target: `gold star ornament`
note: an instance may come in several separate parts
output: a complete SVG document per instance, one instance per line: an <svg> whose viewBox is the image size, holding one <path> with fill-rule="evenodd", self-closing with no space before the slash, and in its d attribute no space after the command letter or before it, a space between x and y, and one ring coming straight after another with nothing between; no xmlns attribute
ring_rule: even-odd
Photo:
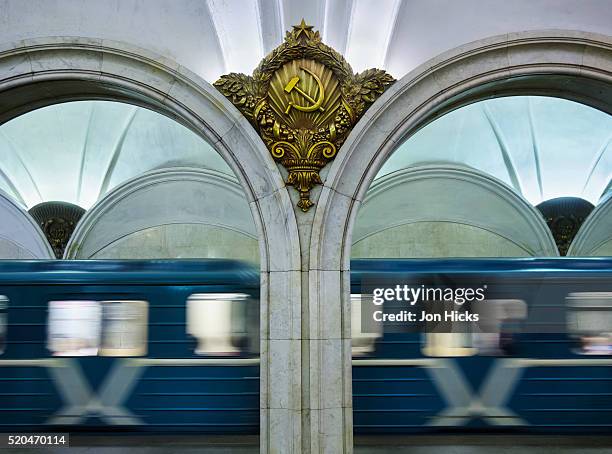
<svg viewBox="0 0 612 454"><path fill-rule="evenodd" d="M311 25L307 25L304 19L302 17L301 23L298 25L293 26L295 36L298 38L303 34L309 39L312 32L313 26Z"/></svg>

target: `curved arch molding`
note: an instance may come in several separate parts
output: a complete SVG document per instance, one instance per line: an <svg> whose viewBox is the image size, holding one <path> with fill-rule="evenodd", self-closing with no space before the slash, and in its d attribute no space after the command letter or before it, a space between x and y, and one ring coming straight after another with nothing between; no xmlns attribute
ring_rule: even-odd
<svg viewBox="0 0 612 454"><path fill-rule="evenodd" d="M420 66L395 83L372 105L352 131L335 159L322 175L323 187L318 198L309 242L309 289L308 296L310 312L318 314L325 322L312 318L309 328L313 338L333 326L341 338L350 339L350 263L353 232L358 211L374 178L388 157L404 139L439 116L451 110L487 97L522 94L557 96L584 103L610 113L612 108L612 38L589 33L557 30L513 33L476 41L445 53ZM340 379L341 389L350 391L350 343L342 350L343 364L347 364ZM333 354L322 347L312 356L325 365ZM333 401L337 388L322 389L320 402ZM351 430L350 417L344 428L345 433Z"/></svg>
<svg viewBox="0 0 612 454"><path fill-rule="evenodd" d="M558 252L553 238L540 213L504 183L482 172L462 166L450 165L429 165L409 168L394 172L379 179L370 188L357 216L353 237L353 253L359 256L375 257L386 250L403 253L397 257L475 256L502 256L515 254L519 256L557 256ZM422 229L413 224L426 223L425 237L416 237ZM442 229L443 236L437 238L432 229ZM399 238L393 238L399 229L402 233Z"/></svg>
<svg viewBox="0 0 612 454"><path fill-rule="evenodd" d="M0 123L36 108L65 101L100 99L131 103L157 111L188 127L213 146L226 161L236 176L252 214L259 244L261 276L261 388L261 452L302 452L302 428L301 315L300 242L295 214L281 174L261 141L246 119L219 93L205 80L173 61L129 44L94 38L68 37L49 37L24 40L0 45ZM267 392L273 387L274 393Z"/></svg>
<svg viewBox="0 0 612 454"><path fill-rule="evenodd" d="M2 100L0 111L0 123L36 108L70 100L89 99L103 99L134 104L157 111L188 127L212 145L226 161L238 179L253 214L261 247L261 268L263 272L295 270L299 269L300 259L297 223L281 174L263 144L246 119L216 90L206 81L175 62L146 50L124 43L93 38L71 37L48 37L23 40L0 45L0 89ZM270 222L280 219L284 222Z"/></svg>
<svg viewBox="0 0 612 454"><path fill-rule="evenodd" d="M373 104L351 133L338 156L329 167L317 206L313 227L311 245L311 269L348 271L355 217L371 183L385 161L406 138L423 126L449 111L478 100L496 96L523 95L542 95L562 97L584 103L612 114L612 37L576 31L551 30L522 32L498 36L470 43L440 55L414 70L395 83Z"/></svg>
<svg viewBox="0 0 612 454"><path fill-rule="evenodd" d="M567 256L612 256L612 194L610 194L594 208L590 215L585 220L569 248Z"/></svg>
<svg viewBox="0 0 612 454"><path fill-rule="evenodd" d="M126 182L113 190L88 211L76 229L67 248L66 258L122 258L122 255L132 258L212 257L241 259L253 261L258 261L257 234L250 210L242 189L236 180L222 173L211 170L184 168L169 168L147 173Z"/></svg>
<svg viewBox="0 0 612 454"><path fill-rule="evenodd" d="M0 191L0 230L0 259L54 259L55 255L43 232L28 212L21 207L5 193Z"/></svg>

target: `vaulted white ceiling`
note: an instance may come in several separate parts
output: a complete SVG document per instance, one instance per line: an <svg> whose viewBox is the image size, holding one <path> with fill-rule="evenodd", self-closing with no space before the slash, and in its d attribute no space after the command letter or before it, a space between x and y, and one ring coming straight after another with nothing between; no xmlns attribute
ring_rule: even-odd
<svg viewBox="0 0 612 454"><path fill-rule="evenodd" d="M262 57L283 41L284 32L303 18L322 32L324 41L345 55L356 72L371 67L382 67L398 78L439 53L469 42L490 36L533 29L566 29L612 34L612 9L608 0L281 0L0 0L0 42L11 42L28 38L48 36L80 36L121 41L152 50L178 62L210 81L227 72L251 73Z"/></svg>
<svg viewBox="0 0 612 454"><path fill-rule="evenodd" d="M76 204L87 209L118 184L153 169L185 166L202 167L222 172L234 178L232 171L221 157L209 144L187 128L164 116L146 109L120 103L101 101L80 101L54 105L27 113L0 126L0 188L27 209L41 202L60 201Z"/></svg>
<svg viewBox="0 0 612 454"><path fill-rule="evenodd" d="M583 198L596 205L606 190L611 190L612 166L612 116L579 103L556 98L527 96L518 96L481 101L451 112L432 122L406 140L391 156L378 173L377 179L401 169L422 164L439 162L465 165L492 175L505 182L533 205L552 198L568 196Z"/></svg>
<svg viewBox="0 0 612 454"><path fill-rule="evenodd" d="M73 203L87 209L112 189L126 180L154 169L172 167L195 167L212 169L236 178L226 163L209 144L187 128L166 117L149 110L121 103L102 101L79 101L54 105L33 111L0 125L0 188L27 209L43 201L63 201ZM549 199L562 196L582 197L596 205L604 191L612 189L612 116L586 106L562 99L541 97L511 97L482 101L456 110L434 121L406 140L382 167L377 178L405 168L426 163L453 163L472 167L501 179L534 205Z"/></svg>
<svg viewBox="0 0 612 454"><path fill-rule="evenodd" d="M570 29L612 35L612 9L608 0L149 0L0 0L0 43L47 36L78 36L127 42L173 59L211 82L228 71L251 73L262 57L283 41L284 32L303 18L322 33L324 41L345 55L356 71L379 66L399 78L428 59L465 43L494 35L534 29ZM118 183L153 168L175 165L197 165L231 173L228 167L207 143L167 118L145 110L121 104L97 102L80 102L48 107L27 114L0 126L0 186L27 208L46 200L65 200L87 208ZM434 157L477 166L509 183L532 203L568 193L596 202L610 179L609 117L591 109L558 99L551 108L546 100L516 98L480 103L454 112L422 130L401 148L411 147L411 157L404 163L399 152L386 164L385 171Z"/></svg>

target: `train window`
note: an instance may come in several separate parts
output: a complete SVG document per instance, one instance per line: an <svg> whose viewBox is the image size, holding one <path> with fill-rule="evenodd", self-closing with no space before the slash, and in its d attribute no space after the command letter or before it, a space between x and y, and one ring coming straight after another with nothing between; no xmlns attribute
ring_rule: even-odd
<svg viewBox="0 0 612 454"><path fill-rule="evenodd" d="M9 301L7 297L3 295L0 295L0 354L3 354L5 350L7 337L7 331L8 327L7 322L7 315L8 303Z"/></svg>
<svg viewBox="0 0 612 454"><path fill-rule="evenodd" d="M522 300L491 299L481 302L477 310L481 318L481 322L467 326L463 325L457 331L464 332L441 333L426 333L422 351L425 356L442 356L449 357L478 355L487 356L503 356L512 354L513 346L513 336L519 330L518 323L527 317L527 304Z"/></svg>
<svg viewBox="0 0 612 454"><path fill-rule="evenodd" d="M351 294L351 320L352 342L352 356L359 356L366 355L374 351L376 341L382 334L381 324L372 324L374 325L372 329L378 331L371 333L372 332L363 333L361 329L362 303L368 304L371 301L372 295Z"/></svg>
<svg viewBox="0 0 612 454"><path fill-rule="evenodd" d="M197 338L196 355L225 355L238 354L248 338L247 327L247 311L248 295L239 293L203 293L191 295L187 301L187 333Z"/></svg>
<svg viewBox="0 0 612 454"><path fill-rule="evenodd" d="M103 356L142 356L146 354L147 348L147 313L148 305L146 301L104 301L101 303L102 313L102 321L100 354Z"/></svg>
<svg viewBox="0 0 612 454"><path fill-rule="evenodd" d="M49 301L48 335L48 347L54 356L95 356L98 352L100 340L100 304L95 301L71 301Z"/></svg>
<svg viewBox="0 0 612 454"><path fill-rule="evenodd" d="M566 297L569 335L578 341L577 352L586 355L612 355L612 292L581 292L577 293L571 293Z"/></svg>
<svg viewBox="0 0 612 454"><path fill-rule="evenodd" d="M473 337L472 333L425 333L425 343L422 351L425 356L445 357L468 356L476 354L477 349L473 347Z"/></svg>

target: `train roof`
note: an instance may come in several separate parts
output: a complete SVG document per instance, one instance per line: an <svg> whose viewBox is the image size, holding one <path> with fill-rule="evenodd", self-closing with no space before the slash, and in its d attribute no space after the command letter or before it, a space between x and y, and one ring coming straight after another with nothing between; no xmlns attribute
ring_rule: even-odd
<svg viewBox="0 0 612 454"><path fill-rule="evenodd" d="M0 283L28 284L49 282L62 283L73 283L94 282L117 283L196 284L200 283L239 284L246 286L259 286L259 270L257 266L243 261L224 259L180 259L178 260L0 260ZM509 273L513 274L554 273L580 274L585 273L612 273L612 257L574 258L561 257L557 258L480 258L428 259L351 259L351 269L353 277L365 274L392 273L428 274L449 273L474 274Z"/></svg>
<svg viewBox="0 0 612 454"><path fill-rule="evenodd" d="M419 274L452 273L486 274L497 273L565 273L571 274L586 273L612 273L612 257L594 257L580 258L557 257L553 258L459 258L427 259L351 259L351 268L352 274L386 273L404 273Z"/></svg>
<svg viewBox="0 0 612 454"><path fill-rule="evenodd" d="M96 282L126 284L231 284L235 283L244 286L259 286L259 268L247 262L224 259L181 259L179 260L0 260L0 283L32 284L49 282L58 283L77 283Z"/></svg>

